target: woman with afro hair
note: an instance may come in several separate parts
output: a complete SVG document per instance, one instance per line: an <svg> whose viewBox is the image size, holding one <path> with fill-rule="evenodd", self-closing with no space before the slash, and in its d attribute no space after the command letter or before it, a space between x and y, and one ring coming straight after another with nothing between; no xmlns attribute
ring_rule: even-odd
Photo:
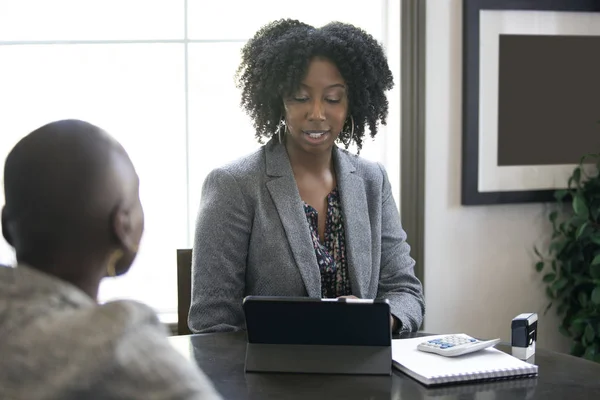
<svg viewBox="0 0 600 400"><path fill-rule="evenodd" d="M353 142L360 152L367 127L371 136L375 137L379 123L385 124L389 108L385 92L393 87L393 78L382 47L371 35L352 25L334 22L318 28L290 19L273 22L261 28L242 50L242 60L237 73L237 83L242 93L241 106L252 117L258 141L267 143L254 153L211 172L204 182L194 241L192 299L188 324L196 333L234 331L246 328L241 301L246 295L311 297L322 298L355 297L367 299L384 298L390 301L392 331L417 331L422 323L424 312L422 285L414 274L414 265L384 167L348 153L347 149Z"/></svg>

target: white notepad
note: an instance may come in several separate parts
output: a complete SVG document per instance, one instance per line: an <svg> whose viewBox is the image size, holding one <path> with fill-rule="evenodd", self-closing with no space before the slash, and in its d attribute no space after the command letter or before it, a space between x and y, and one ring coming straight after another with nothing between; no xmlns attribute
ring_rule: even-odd
<svg viewBox="0 0 600 400"><path fill-rule="evenodd" d="M456 357L444 357L436 354L428 353L417 350L417 345L423 341L443 337L448 335L437 335L408 339L392 339L392 357L394 367L426 385L435 385L477 380L481 381L538 376L538 367L523 361L494 348L490 348Z"/></svg>

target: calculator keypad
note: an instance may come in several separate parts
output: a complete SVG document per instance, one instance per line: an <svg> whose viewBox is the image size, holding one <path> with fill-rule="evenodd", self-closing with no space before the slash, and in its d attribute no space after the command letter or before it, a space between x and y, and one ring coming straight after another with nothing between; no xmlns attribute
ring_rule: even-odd
<svg viewBox="0 0 600 400"><path fill-rule="evenodd" d="M425 345L429 347L436 348L445 349L467 344L477 343L478 341L476 339L464 336L448 336L446 337L440 338L432 340L425 342Z"/></svg>

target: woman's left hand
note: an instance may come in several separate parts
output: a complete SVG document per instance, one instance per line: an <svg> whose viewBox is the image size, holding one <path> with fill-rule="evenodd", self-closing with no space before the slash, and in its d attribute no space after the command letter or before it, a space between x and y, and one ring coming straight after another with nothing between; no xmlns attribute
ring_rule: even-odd
<svg viewBox="0 0 600 400"><path fill-rule="evenodd" d="M397 320L394 316L390 314L390 324L392 332L394 332L397 328ZM339 296L338 298L354 299L358 299L359 298L353 295L347 295L345 296Z"/></svg>
<svg viewBox="0 0 600 400"><path fill-rule="evenodd" d="M344 296L340 296L336 298L339 298L354 299L359 299L359 298L353 295L348 295Z"/></svg>

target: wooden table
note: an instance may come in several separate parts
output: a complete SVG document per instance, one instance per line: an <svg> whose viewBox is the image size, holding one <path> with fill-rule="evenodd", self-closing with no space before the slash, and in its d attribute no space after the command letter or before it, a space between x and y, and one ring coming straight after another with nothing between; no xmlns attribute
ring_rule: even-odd
<svg viewBox="0 0 600 400"><path fill-rule="evenodd" d="M196 362L208 376L225 399L313 399L346 399L385 400L408 399L492 399L496 400L513 399L542 399L546 400L581 399L600 399L600 364L595 363L568 355L541 349L536 350L535 362L539 367L539 378L533 378L474 384L463 384L429 389L411 378L394 369L392 376L353 376L245 373L244 364L246 345L245 332L199 335L175 336L170 338L171 343L190 360ZM508 347L499 344L498 349L508 351ZM422 334L411 334L402 337L422 336Z"/></svg>

